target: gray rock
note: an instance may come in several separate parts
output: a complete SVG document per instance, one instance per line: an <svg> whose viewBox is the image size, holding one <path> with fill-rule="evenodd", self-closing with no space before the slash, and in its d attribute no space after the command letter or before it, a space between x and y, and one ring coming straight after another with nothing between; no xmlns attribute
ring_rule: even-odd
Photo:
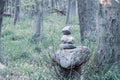
<svg viewBox="0 0 120 80"><path fill-rule="evenodd" d="M64 35L70 35L71 33L70 26L67 26L63 28L62 31Z"/></svg>
<svg viewBox="0 0 120 80"><path fill-rule="evenodd" d="M63 35L61 39L61 42L64 43L74 44L75 42L74 36L73 38L71 35Z"/></svg>
<svg viewBox="0 0 120 80"><path fill-rule="evenodd" d="M74 49L71 49L67 50L69 49L62 50L58 50L53 56L53 60L62 67L66 69L74 68L75 66L79 66L83 64L88 60L90 56L89 57L90 53L90 52L88 48L84 46L80 46Z"/></svg>
<svg viewBox="0 0 120 80"><path fill-rule="evenodd" d="M2 70L6 68L3 64L0 63L0 69Z"/></svg>
<svg viewBox="0 0 120 80"><path fill-rule="evenodd" d="M64 44L60 44L60 49L73 49L77 47L73 44L69 44L68 43Z"/></svg>

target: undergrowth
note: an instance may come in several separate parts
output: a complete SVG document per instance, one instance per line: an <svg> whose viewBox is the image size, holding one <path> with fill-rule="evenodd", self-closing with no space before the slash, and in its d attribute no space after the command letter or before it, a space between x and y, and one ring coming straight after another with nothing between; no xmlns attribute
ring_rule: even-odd
<svg viewBox="0 0 120 80"><path fill-rule="evenodd" d="M32 39L33 33L33 26L34 22L32 18L27 18L23 20L22 20L15 26L13 25L12 18L6 17L8 18L4 18L4 21L2 31L2 45L4 53L5 58L6 60L6 64L4 64L8 67L5 70L1 71L0 72L0 78L4 80L4 79L7 80L59 80L59 78L54 75L51 71L51 66L50 62L51 60L49 54L54 53L58 48L59 50L60 39L62 35L61 29L66 26L64 25L65 21L65 17L63 16L59 16L54 14L46 17L44 17L44 24L43 33L44 33L42 41L38 44L34 44L34 40ZM76 39L76 43L75 43L77 46L82 45L84 45L80 43L80 37L79 30L78 21L76 17L73 17L70 22L74 25L72 25L72 34L75 38ZM109 72L105 75L102 77L104 77L103 80L120 80L118 77L120 78L120 72L116 71L112 71L114 72ZM93 50L95 50L91 48L92 44L87 40L84 44L90 47L92 51ZM95 76L98 77L100 76ZM66 80L65 78L64 80Z"/></svg>

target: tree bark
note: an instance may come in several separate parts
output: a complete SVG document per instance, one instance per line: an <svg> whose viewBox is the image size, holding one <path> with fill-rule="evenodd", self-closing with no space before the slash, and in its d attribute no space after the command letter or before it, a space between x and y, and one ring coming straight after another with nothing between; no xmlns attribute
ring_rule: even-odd
<svg viewBox="0 0 120 80"><path fill-rule="evenodd" d="M94 38L96 34L95 32L96 30L97 22L96 18L97 20L97 12L98 6L97 8L98 5L97 4L98 0L78 0L78 11L79 21L80 29L81 41L84 41L87 37L89 39L90 38Z"/></svg>
<svg viewBox="0 0 120 80"><path fill-rule="evenodd" d="M51 2L52 14L54 11L53 12L54 5L54 0L51 0Z"/></svg>
<svg viewBox="0 0 120 80"><path fill-rule="evenodd" d="M51 0L51 7L54 8L54 0Z"/></svg>
<svg viewBox="0 0 120 80"><path fill-rule="evenodd" d="M38 0L35 0L36 5L36 9L34 23L35 23L34 28L35 32L34 30L34 39L37 44L40 40L41 42L43 30L43 0L39 2Z"/></svg>
<svg viewBox="0 0 120 80"><path fill-rule="evenodd" d="M77 4L77 0L73 0L75 1L71 1L71 4L70 15L75 16L79 17L78 16L78 11L77 6L78 8Z"/></svg>
<svg viewBox="0 0 120 80"><path fill-rule="evenodd" d="M67 8L67 12L65 25L68 26L69 25L69 21L70 11L71 4L71 0L67 0L67 6L68 4Z"/></svg>
<svg viewBox="0 0 120 80"><path fill-rule="evenodd" d="M104 73L103 74L103 75L116 63L118 63L119 66L120 62L120 4L116 2L114 1L116 0L111 0L112 5L111 6L109 5L104 5L106 6L100 5L99 9L98 28L99 31L97 32L99 32L98 45L95 56L93 65L97 68L93 68L100 74ZM118 68L119 70L120 68L120 67Z"/></svg>
<svg viewBox="0 0 120 80"><path fill-rule="evenodd" d="M14 24L15 26L18 21L19 23L20 18L19 13L20 15L20 0L15 0L15 5L14 18Z"/></svg>
<svg viewBox="0 0 120 80"><path fill-rule="evenodd" d="M1 46L1 34L2 26L3 16L4 8L5 0L0 0L0 62L3 62L3 56Z"/></svg>

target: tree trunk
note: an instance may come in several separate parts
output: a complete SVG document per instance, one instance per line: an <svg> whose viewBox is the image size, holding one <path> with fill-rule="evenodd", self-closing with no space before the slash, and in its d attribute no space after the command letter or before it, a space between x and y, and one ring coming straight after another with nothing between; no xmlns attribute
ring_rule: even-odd
<svg viewBox="0 0 120 80"><path fill-rule="evenodd" d="M51 7L54 8L54 0L51 0Z"/></svg>
<svg viewBox="0 0 120 80"><path fill-rule="evenodd" d="M15 5L14 18L14 24L15 26L18 21L19 23L20 18L19 13L20 15L20 0L15 0Z"/></svg>
<svg viewBox="0 0 120 80"><path fill-rule="evenodd" d="M76 3L77 5L77 0L73 0L75 1L71 1L71 8L70 15L75 16L79 17L78 16L78 11L77 7Z"/></svg>
<svg viewBox="0 0 120 80"><path fill-rule="evenodd" d="M42 38L42 34L43 30L42 32L43 28L43 0L39 2L38 0L35 0L36 5L36 9L34 23L35 23L34 28L35 32L34 30L34 39L37 44Z"/></svg>
<svg viewBox="0 0 120 80"><path fill-rule="evenodd" d="M80 29L81 41L84 41L87 37L88 39L91 38L95 37L96 33L95 34L97 21L96 18L97 20L97 10L98 6L97 8L98 5L97 4L98 0L78 0L78 9L79 21Z"/></svg>
<svg viewBox="0 0 120 80"><path fill-rule="evenodd" d="M3 62L3 58L2 56L3 54L2 55L1 42L1 34L2 26L3 16L4 8L5 0L0 0L0 62Z"/></svg>
<svg viewBox="0 0 120 80"><path fill-rule="evenodd" d="M120 62L120 4L116 2L114 1L116 0L111 0L112 5L111 6L109 5L104 5L106 6L101 5L100 4L99 13L98 17L99 15L98 22L99 22L98 25L99 34L98 43L97 51L95 55L94 61L93 65L97 68L94 68L98 73L104 75L104 73L106 73L116 62L119 66ZM119 70L120 68L120 67L118 68Z"/></svg>
<svg viewBox="0 0 120 80"><path fill-rule="evenodd" d="M67 8L67 12L65 25L68 26L69 25L69 21L70 11L71 4L71 0L67 0L67 6L68 4Z"/></svg>
<svg viewBox="0 0 120 80"><path fill-rule="evenodd" d="M54 10L53 12L54 4L54 0L51 0L51 8L53 10L51 10L53 14Z"/></svg>
<svg viewBox="0 0 120 80"><path fill-rule="evenodd" d="M58 9L62 9L62 2L64 1L58 0L57 5L58 3Z"/></svg>

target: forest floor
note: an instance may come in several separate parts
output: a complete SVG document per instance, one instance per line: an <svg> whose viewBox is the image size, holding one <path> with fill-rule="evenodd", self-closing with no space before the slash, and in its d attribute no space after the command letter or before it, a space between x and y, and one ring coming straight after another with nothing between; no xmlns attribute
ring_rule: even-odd
<svg viewBox="0 0 120 80"><path fill-rule="evenodd" d="M43 33L44 33L42 41L38 44L35 44L33 38L32 39L33 34L34 26L33 28L34 23L34 19L30 18L22 18L20 22L15 26L13 25L12 18L8 17L5 17L3 22L2 41L3 53L5 57L4 57L6 61L6 64L5 64L7 68L4 70L0 71L0 80L59 80L54 76L53 75L55 74L52 74L50 65L50 59L51 61L49 54L54 53L59 47L60 39L62 35L61 31L64 26L65 28L65 17L63 16L59 16L55 14L47 17L44 17L44 22ZM80 39L79 30L78 21L76 17L72 17L70 20L72 28L72 35L75 37L77 46L78 45L80 45Z"/></svg>
<svg viewBox="0 0 120 80"><path fill-rule="evenodd" d="M49 55L52 54L54 54L55 51L59 49L60 39L62 35L62 28L65 27L65 16L61 16L55 14L48 16L44 17L43 38L41 42L38 43L40 44L35 44L33 39L34 25L34 20L33 18L29 18L27 17L21 18L21 21L14 26L13 23L12 18L8 17L5 17L3 22L2 33L2 43L4 58L6 63L5 64L6 68L4 70L0 70L0 80L60 80L56 75L55 77L54 71L52 68L51 63L51 59ZM92 45L95 43L93 43L88 40L86 40L82 45L80 42L80 29L78 23L78 18L75 16L71 16L70 18L70 22L72 29L72 36L75 37L75 42L76 46L84 45L90 48L91 53L93 53L96 48L96 46ZM114 69L114 70L109 71L109 72L102 76L104 78L101 80L120 80L120 71ZM93 75L93 73L91 72L93 76L97 78L99 78L99 76ZM63 79L66 80L68 79ZM100 80L102 79L97 79Z"/></svg>

